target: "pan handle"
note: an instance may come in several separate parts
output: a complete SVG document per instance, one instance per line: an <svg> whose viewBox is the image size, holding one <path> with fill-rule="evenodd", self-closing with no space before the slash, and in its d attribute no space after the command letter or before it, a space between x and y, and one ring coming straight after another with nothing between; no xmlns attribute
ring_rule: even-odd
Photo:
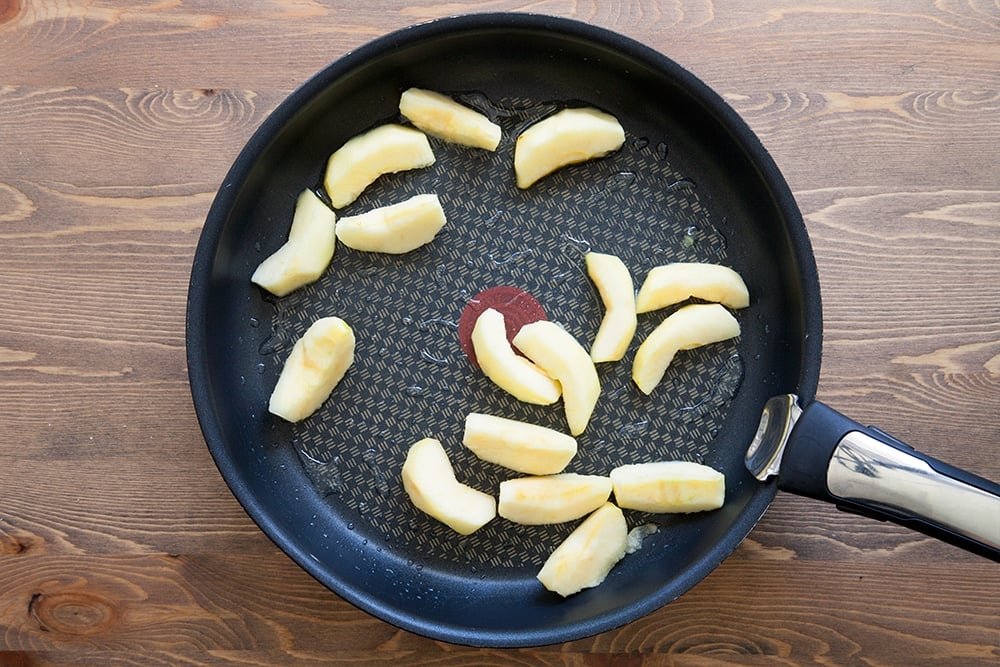
<svg viewBox="0 0 1000 667"><path fill-rule="evenodd" d="M1000 562L1000 485L927 456L875 427L864 427L821 402L814 402L800 411L794 410L778 466L780 489L834 503L841 509L897 523Z"/></svg>

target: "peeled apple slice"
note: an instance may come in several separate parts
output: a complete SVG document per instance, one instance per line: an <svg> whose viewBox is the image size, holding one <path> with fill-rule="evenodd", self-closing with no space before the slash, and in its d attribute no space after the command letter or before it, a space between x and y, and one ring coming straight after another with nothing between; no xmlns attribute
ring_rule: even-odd
<svg viewBox="0 0 1000 667"><path fill-rule="evenodd" d="M547 475L561 472L577 452L577 444L575 439L563 433L537 425L480 413L471 413L466 417L463 444L481 459L530 475Z"/></svg>
<svg viewBox="0 0 1000 667"><path fill-rule="evenodd" d="M446 217L437 194L421 194L396 204L378 208L355 216L343 217L337 222L336 233L338 240L345 245L356 250L394 254L406 253L430 242L446 223Z"/></svg>
<svg viewBox="0 0 1000 667"><path fill-rule="evenodd" d="M523 525L536 525L560 523L575 520L592 512L607 502L612 490L610 477L570 473L552 475L527 477L508 480L500 483L498 512L501 517Z"/></svg>
<svg viewBox="0 0 1000 667"><path fill-rule="evenodd" d="M434 438L425 438L412 445L409 450L402 469L402 479L405 490L413 503L417 508L445 524L460 534L467 535L477 530L494 518L496 514L496 503L493 497L457 481L450 461L441 443Z"/></svg>
<svg viewBox="0 0 1000 667"><path fill-rule="evenodd" d="M682 307L666 318L640 345L633 360L632 377L637 386L648 396L660 382L677 351L691 349L704 345L733 338L740 334L739 322L720 304L693 304Z"/></svg>
<svg viewBox="0 0 1000 667"><path fill-rule="evenodd" d="M507 338L504 314L490 307L478 316L471 337L477 361L484 374L500 387L521 401L542 405L549 405L558 400L561 394L560 385L529 360L515 353Z"/></svg>
<svg viewBox="0 0 1000 667"><path fill-rule="evenodd" d="M335 229L336 214L328 207L311 190L305 189L297 199L287 242L261 263L251 276L251 281L278 297L284 296L296 289L317 280L326 269L334 255L336 242Z"/></svg>
<svg viewBox="0 0 1000 667"><path fill-rule="evenodd" d="M339 317L326 317L315 321L293 347L283 367L269 401L269 412L292 422L297 422L313 414L330 395L354 360L355 336L350 326Z"/></svg>
<svg viewBox="0 0 1000 667"><path fill-rule="evenodd" d="M636 310L640 313L652 311L678 303L692 297L719 303L735 310L749 306L749 292L740 275L732 269L721 265L705 263L672 263L651 269L643 283L636 298Z"/></svg>
<svg viewBox="0 0 1000 667"><path fill-rule="evenodd" d="M327 165L323 184L334 208L343 208L351 203L372 183L381 175L429 166L434 163L435 158L426 135L418 130L395 124L388 124L377 127L349 140L330 156Z"/></svg>
<svg viewBox="0 0 1000 667"><path fill-rule="evenodd" d="M590 356L574 337L560 326L550 321L540 320L523 326L514 338L512 344L561 385L563 396L564 408L570 432L573 436L581 434L585 430L596 405L600 392L600 384L596 369Z"/></svg>
<svg viewBox="0 0 1000 667"><path fill-rule="evenodd" d="M410 88L401 95L399 106L400 113L408 119L418 128L445 141L493 151L498 147L502 134L501 128L482 114L442 94L432 91L416 88Z"/></svg>
<svg viewBox="0 0 1000 667"><path fill-rule="evenodd" d="M565 597L602 583L610 571L625 555L627 543L627 524L621 509L611 503L606 503L587 518L554 550L536 576L547 589Z"/></svg>
<svg viewBox="0 0 1000 667"><path fill-rule="evenodd" d="M723 505L725 497L725 479L723 474L706 465L684 461L665 461L659 462L623 465L611 471L610 476L614 491L616 503L622 508L657 513L689 513L717 509Z"/></svg>
<svg viewBox="0 0 1000 667"><path fill-rule="evenodd" d="M593 108L574 108L563 110L534 124L519 135L516 141L514 159L514 168L518 187L524 189L529 187L539 179L564 166L600 157L617 150L624 144L625 138L624 130L618 120L613 116Z"/></svg>
<svg viewBox="0 0 1000 667"><path fill-rule="evenodd" d="M630 272L622 260L613 255L590 252L584 256L588 274L597 287L605 308L605 313L591 348L590 356L595 363L619 360L623 358L634 335L637 325L637 321L634 286Z"/></svg>

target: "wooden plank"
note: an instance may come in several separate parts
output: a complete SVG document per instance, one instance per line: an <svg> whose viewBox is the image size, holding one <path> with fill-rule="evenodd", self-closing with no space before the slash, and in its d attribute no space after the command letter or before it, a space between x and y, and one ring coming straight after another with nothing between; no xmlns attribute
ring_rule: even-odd
<svg viewBox="0 0 1000 667"><path fill-rule="evenodd" d="M169 647L182 653L204 651L212 655L236 655L245 651L285 654L286 659L333 657L344 650L355 654L408 651L451 656L455 664L483 652L441 644L400 631L357 610L326 591L289 563L253 556L150 556L41 557L14 559L4 571L0 622L7 651L64 651L79 643L91 651L161 651ZM660 610L622 629L560 646L532 651L533 658L555 651L584 654L655 653L704 657L769 656L794 664L826 659L841 663L864 647L865 659L891 665L898 650L936 660L957 659L968 665L988 664L995 657L997 624L992 600L984 599L982 586L970 580L967 571L978 572L985 582L995 575L992 563L964 563L964 573L947 564L899 565L890 558L865 562L863 572L841 561L735 557L726 563L689 593ZM953 635L950 624L964 627L961 637ZM225 575L234 569L248 576L236 578Z"/></svg>

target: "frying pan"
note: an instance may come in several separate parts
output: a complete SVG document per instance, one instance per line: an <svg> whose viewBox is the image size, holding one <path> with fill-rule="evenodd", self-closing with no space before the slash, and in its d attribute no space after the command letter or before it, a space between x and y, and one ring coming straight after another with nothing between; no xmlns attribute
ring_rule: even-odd
<svg viewBox="0 0 1000 667"><path fill-rule="evenodd" d="M874 429L863 428L813 400L819 376L822 327L819 283L808 237L789 188L757 138L717 94L668 58L625 37L574 21L530 14L482 14L437 20L389 34L337 60L297 90L259 127L229 171L210 210L194 259L188 300L187 343L191 389L204 437L222 475L250 516L292 559L337 594L387 622L428 637L477 646L528 646L568 641L623 625L660 607L690 589L730 554L758 521L780 486L863 512L892 519L995 558L1000 540L989 524L1000 515L997 485L928 459ZM461 481L488 492L514 473L478 460L461 446L462 422L469 411L487 412L565 430L561 407L523 405L494 387L463 353L457 328L463 310L489 287L523 290L581 341L590 341L603 315L599 299L582 266L588 250L618 254L639 281L651 267L672 261L708 261L730 265L746 279L752 306L737 312L741 337L679 354L661 386L647 398L628 379L634 348L670 311L642 315L634 342L623 362L599 365L603 396L568 471L603 474L621 463L671 459L702 461L726 474L726 503L718 511L679 516L628 513L629 525L642 535L641 548L622 559L603 584L565 599L545 590L534 577L542 561L576 524L524 527L498 518L471 536L460 536L411 507L398 476L409 445L427 435L443 441ZM325 159L349 138L384 122L403 122L396 109L400 93L411 85L443 92L487 114L505 130L496 153L431 141L438 161L430 168L384 176L339 215L356 213L428 191L439 194L449 221L434 242L405 255L389 256L340 248L320 280L278 300L250 283L252 269L285 241L296 196L308 186L320 193ZM288 351L313 320L336 314L353 326L358 341L355 364L318 413L294 426L267 413L267 401ZM559 170L525 191L515 187L512 168L513 138L526 127L562 107L595 106L618 117L626 131L625 147L611 156ZM918 498L938 493L983 520L969 528L932 506L919 518L896 491L871 495L868 482L892 482L915 477Z"/></svg>

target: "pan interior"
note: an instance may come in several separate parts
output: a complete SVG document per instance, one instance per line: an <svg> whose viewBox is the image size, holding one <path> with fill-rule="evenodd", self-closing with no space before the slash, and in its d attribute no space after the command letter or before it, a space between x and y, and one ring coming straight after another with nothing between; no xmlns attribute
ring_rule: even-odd
<svg viewBox="0 0 1000 667"><path fill-rule="evenodd" d="M275 112L238 160L210 214L193 273L188 319L193 389L208 444L230 486L265 531L298 562L333 590L386 620L423 634L474 645L522 645L564 641L625 623L684 592L734 549L763 511L774 492L748 476L741 461L761 404L773 393L812 391L801 379L810 306L802 285L801 249L787 231L802 225L786 192L774 192L745 137L731 131L725 106L674 64L618 37L566 22L527 17L488 20L481 16L428 25L385 38L329 67ZM751 290L752 308L736 313L744 333L739 339L682 353L652 397L641 394L628 377L635 347L671 310L642 315L636 337L624 361L600 365L602 399L567 471L602 474L623 463L680 458L707 463L727 474L727 505L717 512L683 517L629 513L630 526L655 524L659 530L616 568L607 584L564 601L548 593L533 579L542 561L574 525L522 527L500 519L463 538L411 507L398 476L409 445L428 435L443 441L461 481L495 494L499 482L517 474L478 460L460 445L465 415L486 412L566 430L561 406L530 406L507 396L473 367L460 349L456 325L466 303L483 289L508 284L528 292L581 342L591 341L604 311L582 263L587 250L619 255L639 283L651 267L676 260L727 263L743 275ZM431 168L383 177L339 215L350 215L430 191L439 194L449 222L432 244L402 256L360 253L340 245L330 268L317 283L277 300L248 282L254 267L285 240L296 196L304 187L318 188L327 156L347 139L382 122L398 122L398 94L411 85L445 92L489 115L505 132L496 153L431 141L437 160ZM523 128L564 106L594 105L619 117L627 133L624 148L609 157L561 170L524 191L513 184L513 140ZM293 426L267 414L266 401L291 345L316 318L343 316L357 335L356 361L329 401L313 417Z"/></svg>

